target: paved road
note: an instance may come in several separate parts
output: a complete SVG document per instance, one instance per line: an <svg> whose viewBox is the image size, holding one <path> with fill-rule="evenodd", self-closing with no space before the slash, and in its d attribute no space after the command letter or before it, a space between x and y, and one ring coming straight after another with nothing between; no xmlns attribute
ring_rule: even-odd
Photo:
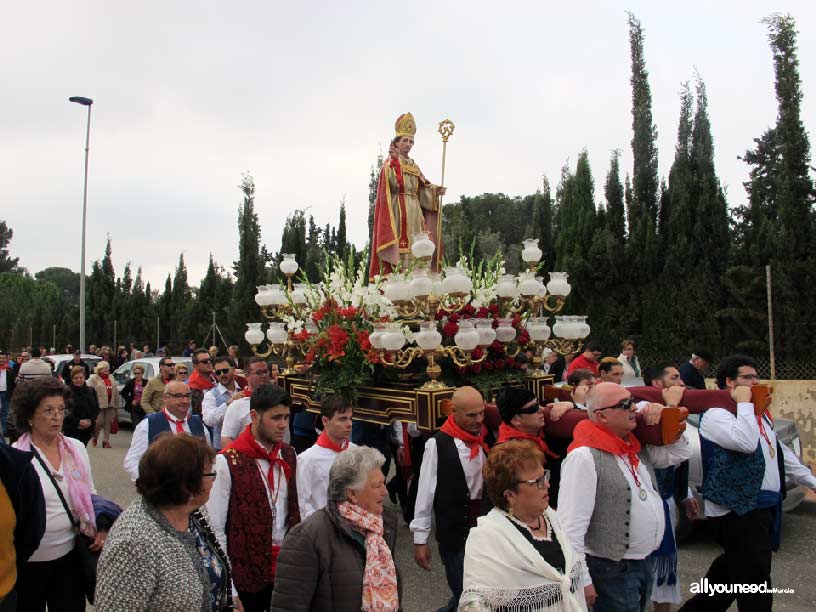
<svg viewBox="0 0 816 612"><path fill-rule="evenodd" d="M783 526L783 545L774 558L773 579L775 586L795 589L795 594L780 594L775 597L774 608L775 612L798 612L816 609L816 580L812 577L816 563L816 500L808 500L793 512L786 514ZM407 526L403 526L398 537L397 561L403 580L404 612L429 612L446 603L450 595L436 549L433 571L429 573L419 568L413 561L412 540ZM113 449L89 448L95 482L99 492L125 506L135 497L135 489L123 470L122 463L132 435L128 430L120 430L119 434L112 436ZM704 523L698 524L690 539L680 547L680 565L681 591L687 598L691 583L699 580L705 573L710 563L720 552Z"/></svg>

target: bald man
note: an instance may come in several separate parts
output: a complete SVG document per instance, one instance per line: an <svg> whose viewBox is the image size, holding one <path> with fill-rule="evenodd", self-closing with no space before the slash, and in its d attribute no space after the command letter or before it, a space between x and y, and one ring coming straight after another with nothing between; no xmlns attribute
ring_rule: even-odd
<svg viewBox="0 0 816 612"><path fill-rule="evenodd" d="M138 424L133 433L130 447L124 461L124 468L134 482L138 479L139 461L148 447L159 434L169 432L175 435L181 433L198 436L206 439L209 445L209 437L205 435L205 429L200 415L189 415L191 393L187 384L181 381L171 380L164 386L163 399L163 405L160 411L149 415Z"/></svg>
<svg viewBox="0 0 816 612"><path fill-rule="evenodd" d="M438 611L452 612L457 609L462 590L465 544L471 527L475 526L482 507L483 487L482 469L489 446L485 438L488 432L484 424L485 401L479 391L472 387L460 387L454 393L452 399L453 409L444 425L426 444L420 469L414 518L410 525L414 540L415 562L429 572L432 567L432 555L428 543L431 526L431 510L435 516L437 541L441 560L445 568L446 578L453 595L448 604Z"/></svg>
<svg viewBox="0 0 816 612"><path fill-rule="evenodd" d="M654 579L650 556L653 551L664 548L665 511L663 501L655 481L654 469L675 465L689 458L690 448L684 433L674 444L658 447L649 445L643 448L633 434L637 409L629 391L616 383L602 382L592 388L585 399L590 420L583 421L575 428L574 437L562 466L558 512L565 532L577 554L584 555L591 580L585 587L586 599L596 612L636 612L645 610L650 598Z"/></svg>

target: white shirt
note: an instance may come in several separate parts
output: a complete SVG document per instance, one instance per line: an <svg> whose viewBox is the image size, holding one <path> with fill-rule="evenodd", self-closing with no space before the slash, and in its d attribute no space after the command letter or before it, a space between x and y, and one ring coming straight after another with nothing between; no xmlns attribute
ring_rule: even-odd
<svg viewBox="0 0 816 612"><path fill-rule="evenodd" d="M595 507L597 479L594 461L589 447L580 447L568 453L562 464L561 478L558 501L558 515L576 553L598 556L595 552L585 546L585 537ZM623 559L642 560L659 547L664 534L665 518L662 499L658 491L653 487L650 475L644 461L640 461L636 470L640 486L635 483L627 458L616 456L616 462L631 489L631 498L629 536L629 547ZM654 468L665 468L689 459L691 451L685 432L673 445L659 446L646 445L642 453ZM647 497L644 501L639 497L641 488L646 491ZM621 526L625 520L621 516Z"/></svg>
<svg viewBox="0 0 816 612"><path fill-rule="evenodd" d="M765 469L761 489L769 491L779 491L781 487L777 459L770 456L770 447L777 448L777 439L770 420L763 416L764 431L768 437L769 444L761 434L752 403L737 403L737 416L722 408L712 408L706 411L700 426L700 436L725 449L751 455L760 443L765 461ZM793 451L780 441L783 454L786 474L794 483L816 489L816 479L809 468L803 466ZM705 499L705 514L709 517L722 516L730 512L728 508Z"/></svg>
<svg viewBox="0 0 816 612"><path fill-rule="evenodd" d="M28 561L35 562L53 561L69 553L75 547L75 531L56 490L53 486L48 474L42 467L36 458L31 461L39 477L45 500L46 524L46 530L37 549ZM32 443L32 449L36 449L51 471L57 474L56 480L73 514L74 504L70 497L67 481L64 477L65 461L62 461L59 470L54 470L44 453ZM86 449L80 441L70 437L65 437L66 442L72 444L77 455L84 464L86 472L91 480L91 492L96 493L88 454Z"/></svg>
<svg viewBox="0 0 816 612"><path fill-rule="evenodd" d="M221 432L221 437L237 438L251 423L250 408L250 397L245 397L232 402L226 411L223 421ZM290 443L290 431L288 427L284 434L283 442Z"/></svg>
<svg viewBox="0 0 816 612"><path fill-rule="evenodd" d="M0 392L5 392L8 390L7 383L7 370L3 369L5 370L0 370Z"/></svg>
<svg viewBox="0 0 816 612"><path fill-rule="evenodd" d="M229 554L227 537L225 531L232 485L230 469L227 463L228 459L224 454L217 454L215 462L215 471L217 475L210 493L209 499L206 505L212 529L224 551ZM269 461L262 459L255 459L266 493L270 509L274 505L276 513L272 537L274 545L280 545L286 534L287 503L288 495L287 482L281 467L277 464L274 469L275 495L270 491L268 483Z"/></svg>
<svg viewBox="0 0 816 612"><path fill-rule="evenodd" d="M136 481L138 477L139 462L149 446L148 435L149 420L145 418L138 424L133 433L130 446L124 460L124 469L130 476L132 481ZM170 423L170 431L176 436L176 422L181 421L168 412L164 412ZM182 422L183 429L186 433L192 435L188 422L185 418ZM209 445L209 439L205 432L204 438Z"/></svg>
<svg viewBox="0 0 816 612"><path fill-rule="evenodd" d="M326 506L327 502L327 494L329 479L329 472L334 462L341 454L316 444L298 455L296 476L301 522L318 510ZM346 448L351 448L357 446L349 441Z"/></svg>
<svg viewBox="0 0 816 612"><path fill-rule="evenodd" d="M236 381L234 390L230 390L219 382L214 388L207 391L204 396L202 403L202 419L205 424L213 429L212 435L213 447L217 450L221 449L220 437L221 439L222 425L228 406L227 402L232 395L236 392L241 391L241 388Z"/></svg>
<svg viewBox="0 0 816 612"><path fill-rule="evenodd" d="M414 517L410 524L410 529L414 535L414 544L426 544L429 537L434 500L437 482L437 475L438 457L436 439L431 437L426 443L420 472ZM471 461L470 454L470 449L464 442L457 438L453 438L464 473L471 499L482 499L483 483L482 469L485 459L484 449L480 448L478 453Z"/></svg>

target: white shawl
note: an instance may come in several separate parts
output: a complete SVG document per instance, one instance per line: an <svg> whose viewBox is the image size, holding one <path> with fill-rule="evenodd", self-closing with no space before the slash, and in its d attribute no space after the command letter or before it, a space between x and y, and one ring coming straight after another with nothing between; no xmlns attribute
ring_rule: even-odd
<svg viewBox="0 0 816 612"><path fill-rule="evenodd" d="M510 521L503 511L495 508L487 515L478 519L478 526L471 530L466 545L464 566L463 593L460 599L459 612L483 612L501 608L508 611L527 610L562 612L587 612L583 587L584 563L574 552L553 509L549 508L543 514L550 523L564 554L566 572L562 575L542 558L538 552Z"/></svg>

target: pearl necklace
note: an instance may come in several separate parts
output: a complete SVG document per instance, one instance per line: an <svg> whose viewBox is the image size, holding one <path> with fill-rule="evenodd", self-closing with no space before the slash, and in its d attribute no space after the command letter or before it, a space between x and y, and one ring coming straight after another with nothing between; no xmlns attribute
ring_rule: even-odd
<svg viewBox="0 0 816 612"><path fill-rule="evenodd" d="M521 527L525 528L530 534L533 539L537 541L550 541L552 537L551 523L544 518L544 523L546 527L546 534L542 536L538 536L534 533L534 529L536 530L541 529L541 525L542 515L539 515L537 525L535 528L531 528L528 524L520 519L510 512L506 512L507 517L514 523Z"/></svg>

